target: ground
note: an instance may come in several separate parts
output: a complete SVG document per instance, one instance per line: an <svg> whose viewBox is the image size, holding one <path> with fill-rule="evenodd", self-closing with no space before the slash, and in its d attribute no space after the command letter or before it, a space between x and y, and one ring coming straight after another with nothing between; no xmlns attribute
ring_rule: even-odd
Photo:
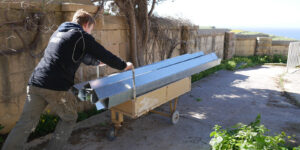
<svg viewBox="0 0 300 150"><path fill-rule="evenodd" d="M261 114L262 123L270 130L272 134L284 131L289 135L296 135L295 139L290 141L291 144L300 145L300 108L295 104L295 99L290 97L288 92L284 92L285 87L294 86L294 89L300 88L299 84L292 84L299 81L300 73L298 75L294 74L290 81L284 78L285 67L279 66L259 66L261 67L250 68L233 72L223 70L192 84L192 91L180 97L177 109L181 115L178 124L172 125L169 118L163 117L156 114L149 114L136 119L125 118L125 122L116 139L113 142L106 140L105 133L108 129L109 115L108 111L90 118L77 124L77 126L67 144L67 149L72 150L121 150L126 149L135 150L151 150L155 149L172 150L196 150L209 149L210 133L215 124L225 127L229 127L241 122L246 124L254 120L257 115ZM31 147L49 139L50 135L47 138L35 140L27 145ZM162 111L168 111L169 106L167 104L157 108ZM300 90L295 90L292 94L299 96ZM37 147L42 148L43 144Z"/></svg>

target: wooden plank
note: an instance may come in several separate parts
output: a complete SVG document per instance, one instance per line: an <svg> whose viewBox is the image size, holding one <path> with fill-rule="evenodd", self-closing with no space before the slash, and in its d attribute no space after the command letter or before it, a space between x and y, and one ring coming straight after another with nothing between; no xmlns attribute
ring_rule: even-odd
<svg viewBox="0 0 300 150"><path fill-rule="evenodd" d="M163 87L148 93L141 96L137 98L136 103L135 101L136 107L135 114L137 117L142 115L159 106L167 102L168 100L166 98L166 87L167 86Z"/></svg>
<svg viewBox="0 0 300 150"><path fill-rule="evenodd" d="M136 118L144 114L169 101L191 90L191 78L189 77L184 79L183 79L173 83L145 94L141 96L137 97L136 101L131 100L116 106L110 109L112 110L124 113L126 115L133 118Z"/></svg>
<svg viewBox="0 0 300 150"><path fill-rule="evenodd" d="M166 92L167 95L166 99L171 100L175 98L180 96L181 95L185 94L185 93L190 91L191 89L191 78L189 77L184 79L183 79L168 85L167 88L167 92L166 90L167 94Z"/></svg>
<svg viewBox="0 0 300 150"><path fill-rule="evenodd" d="M112 108L110 109L112 110L120 112L122 112L126 115L130 117L133 117L134 113L133 106L132 108L133 104L133 101L128 101L124 103L123 103Z"/></svg>

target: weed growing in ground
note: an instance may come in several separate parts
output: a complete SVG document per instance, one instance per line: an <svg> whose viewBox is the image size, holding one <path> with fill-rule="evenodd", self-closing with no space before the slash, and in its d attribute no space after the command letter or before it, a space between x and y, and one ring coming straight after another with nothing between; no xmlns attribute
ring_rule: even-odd
<svg viewBox="0 0 300 150"><path fill-rule="evenodd" d="M197 102L201 102L203 100L201 98L197 98L196 100Z"/></svg>
<svg viewBox="0 0 300 150"><path fill-rule="evenodd" d="M252 122L248 125L247 125L240 123L236 125L230 129L224 130L226 129L221 129L221 126L217 125L215 125L214 130L210 135L212 138L209 143L211 146L212 150L300 150L300 146L296 147L293 148L286 145L285 140L285 139L289 139L292 137L286 135L283 131L281 134L279 134L274 136L266 135L269 130L259 123L261 118L259 114L255 120L256 121Z"/></svg>

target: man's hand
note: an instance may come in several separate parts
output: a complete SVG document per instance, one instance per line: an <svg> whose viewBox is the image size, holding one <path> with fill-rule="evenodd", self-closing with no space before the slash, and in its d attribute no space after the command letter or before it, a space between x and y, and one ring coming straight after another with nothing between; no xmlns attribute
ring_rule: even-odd
<svg viewBox="0 0 300 150"><path fill-rule="evenodd" d="M97 66L102 67L106 66L107 65L102 62L101 61L99 65Z"/></svg>
<svg viewBox="0 0 300 150"><path fill-rule="evenodd" d="M126 71L132 69L133 68L133 64L130 62L126 62L127 66L124 70Z"/></svg>

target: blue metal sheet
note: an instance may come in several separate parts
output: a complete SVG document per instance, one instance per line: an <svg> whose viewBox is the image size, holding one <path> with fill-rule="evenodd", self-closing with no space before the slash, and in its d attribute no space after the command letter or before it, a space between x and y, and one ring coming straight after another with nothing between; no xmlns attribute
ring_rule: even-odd
<svg viewBox="0 0 300 150"><path fill-rule="evenodd" d="M220 59L213 53L206 55L201 52L192 54L186 54L145 66L136 69L135 72L136 94L139 96L156 89L192 75L213 67L220 64ZM95 103L96 103L97 109L110 108L117 105L127 101L133 98L133 86L132 71L127 71L115 75L78 84L74 86L75 91L81 99L88 99Z"/></svg>
<svg viewBox="0 0 300 150"><path fill-rule="evenodd" d="M194 74L205 70L213 67L221 63L220 61L214 53L196 58L186 61L170 66L166 67L162 69L156 70L149 73L138 76L135 77L136 87L136 92L137 96L141 95L161 87L171 83L190 76ZM96 104L100 105L102 103L103 107L110 108L117 105L127 101L133 98L132 83L132 79L128 79L106 86L100 86L94 85L98 83L90 82L91 89L92 88L97 96L98 100L101 100Z"/></svg>
<svg viewBox="0 0 300 150"><path fill-rule="evenodd" d="M168 59L158 62L148 65L138 68L135 71L136 76L139 76L150 72L156 70L172 65L183 62L183 61L187 61L194 58L203 56L205 54L202 52L199 52L191 54L186 54ZM98 85L91 88L98 88L102 86L105 86L122 81L127 79L131 79L132 77L132 73L131 71L128 71L124 72L108 76L100 79L96 79L91 81L84 82L74 85L74 88L78 90L83 89L85 85L86 85L89 83L93 85Z"/></svg>

